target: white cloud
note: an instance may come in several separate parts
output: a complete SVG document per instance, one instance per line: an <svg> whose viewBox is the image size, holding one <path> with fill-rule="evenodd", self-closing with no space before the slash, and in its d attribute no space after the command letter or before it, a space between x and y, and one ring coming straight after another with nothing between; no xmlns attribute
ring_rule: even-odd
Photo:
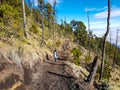
<svg viewBox="0 0 120 90"><path fill-rule="evenodd" d="M115 44L116 44L116 40L117 32L117 28L112 28L111 31L111 42ZM117 46L120 46L120 30L118 33L118 42ZM110 32L107 39L109 42L110 40Z"/></svg>
<svg viewBox="0 0 120 90"><path fill-rule="evenodd" d="M52 6L53 5L53 1L55 1L55 0L45 0L45 2L49 2ZM38 0L34 0L33 3L34 1L34 6L38 6ZM56 0L56 3L57 4L58 4L63 0Z"/></svg>
<svg viewBox="0 0 120 90"><path fill-rule="evenodd" d="M102 29L91 29L92 32L93 30L93 34L99 37L105 36L104 35L106 31L106 29L104 28L100 28ZM117 29L118 28L112 28L111 30L111 43L114 43L115 45L116 41ZM120 32L119 30L118 37L118 42L117 46L120 46ZM109 41L110 43L110 32L107 37L107 41Z"/></svg>
<svg viewBox="0 0 120 90"><path fill-rule="evenodd" d="M53 5L53 1L55 1L55 0L45 0L48 2L52 5ZM57 4L58 4L62 1L60 0L56 0L56 3Z"/></svg>
<svg viewBox="0 0 120 90"><path fill-rule="evenodd" d="M112 17L116 17L120 16L120 8L118 9L116 9L112 10L111 15Z"/></svg>
<svg viewBox="0 0 120 90"><path fill-rule="evenodd" d="M106 19L101 19L94 21L90 22L90 27L92 32L93 30L93 34L94 34L99 37L105 36L103 35L106 33L107 27L107 23ZM120 24L120 19L111 19L110 27L111 33L111 40L112 38L111 42L114 43L115 43L116 39L117 28L118 29L120 30L120 25L119 22ZM120 45L120 31L119 32L118 45L119 47ZM108 34L107 41L110 41L110 37ZM87 23L84 24L87 26ZM109 34L110 34L110 33L109 32Z"/></svg>
<svg viewBox="0 0 120 90"><path fill-rule="evenodd" d="M111 10L111 17L120 17L120 8L114 8L112 9ZM106 9L105 11L95 14L95 18L107 18L107 13L108 13Z"/></svg>
<svg viewBox="0 0 120 90"><path fill-rule="evenodd" d="M97 21L98 20L90 22L90 28L93 29L97 29L106 28L106 20L99 20ZM88 26L88 23L85 23L86 26Z"/></svg>
<svg viewBox="0 0 120 90"><path fill-rule="evenodd" d="M97 9L97 11L100 11L105 10L109 7L106 6L105 7Z"/></svg>
<svg viewBox="0 0 120 90"><path fill-rule="evenodd" d="M93 26L96 26L97 24L97 27L102 24L106 24L106 21L97 21L89 23Z"/></svg>
<svg viewBox="0 0 120 90"><path fill-rule="evenodd" d="M105 33L107 26L107 20L105 19L100 20L102 19L90 22L90 28L94 30L98 30L101 34L101 31L102 30L104 30L104 32L102 32L103 33ZM120 30L120 26L119 22L120 24L120 19L111 19L110 25L110 29L118 29L119 28ZM86 22L85 24L87 26L88 26ZM95 31L95 33L96 33L96 32Z"/></svg>
<svg viewBox="0 0 120 90"><path fill-rule="evenodd" d="M86 13L88 11L93 11L97 9L95 8L87 8L89 7L85 8Z"/></svg>
<svg viewBox="0 0 120 90"><path fill-rule="evenodd" d="M99 37L100 37L104 36L106 29L104 28L99 29L95 28L97 29L91 29L92 32L93 30L93 34L94 34Z"/></svg>
<svg viewBox="0 0 120 90"><path fill-rule="evenodd" d="M110 23L111 21L110 26L112 28L119 28L120 26L120 18L116 18L118 19L111 19L111 20Z"/></svg>
<svg viewBox="0 0 120 90"><path fill-rule="evenodd" d="M34 0L34 6L38 6L38 0Z"/></svg>
<svg viewBox="0 0 120 90"><path fill-rule="evenodd" d="M107 6L105 6L105 7L97 9L98 8L88 8L90 7L85 8L85 11L100 11L108 9L107 8Z"/></svg>

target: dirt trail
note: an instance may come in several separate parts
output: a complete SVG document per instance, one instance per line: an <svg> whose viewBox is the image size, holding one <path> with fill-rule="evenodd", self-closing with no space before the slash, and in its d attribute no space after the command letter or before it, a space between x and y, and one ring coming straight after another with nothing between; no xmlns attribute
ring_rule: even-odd
<svg viewBox="0 0 120 90"><path fill-rule="evenodd" d="M63 57L59 57L63 59L61 59L56 62L53 60L45 60L42 64L37 66L36 64L36 73L34 73L33 78L29 86L30 86L29 89L34 90L80 90L79 87L80 86L75 83L76 79L72 74L72 72L70 68L65 64L67 57L65 57L66 56L67 56L69 55L65 55L65 53L66 52L59 52L63 54L61 55L64 55L64 57Z"/></svg>

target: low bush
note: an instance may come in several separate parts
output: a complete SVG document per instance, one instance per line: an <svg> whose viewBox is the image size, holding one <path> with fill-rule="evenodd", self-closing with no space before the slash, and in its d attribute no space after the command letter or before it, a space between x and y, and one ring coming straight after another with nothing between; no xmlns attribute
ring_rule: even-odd
<svg viewBox="0 0 120 90"><path fill-rule="evenodd" d="M80 50L81 49L75 48L73 48L72 51L74 60L73 61L76 65L80 65L80 57L82 54Z"/></svg>
<svg viewBox="0 0 120 90"><path fill-rule="evenodd" d="M39 29L38 31L36 24L35 26L34 23L30 29L30 31L36 34L39 33Z"/></svg>
<svg viewBox="0 0 120 90"><path fill-rule="evenodd" d="M60 47L61 43L59 40L56 42L56 47Z"/></svg>

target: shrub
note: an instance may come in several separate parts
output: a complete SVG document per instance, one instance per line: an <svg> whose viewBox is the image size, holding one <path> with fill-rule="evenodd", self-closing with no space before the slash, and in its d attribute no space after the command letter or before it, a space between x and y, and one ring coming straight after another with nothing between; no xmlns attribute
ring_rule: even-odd
<svg viewBox="0 0 120 90"><path fill-rule="evenodd" d="M8 25L11 21L11 19L14 20L18 20L19 18L19 13L16 9L11 6L7 4L4 4L0 6L0 12L1 22L3 19L4 23L4 24Z"/></svg>
<svg viewBox="0 0 120 90"><path fill-rule="evenodd" d="M53 31L47 28L45 28L44 32L44 36L48 39L52 38L53 36Z"/></svg>
<svg viewBox="0 0 120 90"><path fill-rule="evenodd" d="M38 30L36 25L32 25L32 28L31 26L30 31L36 34L39 33L39 30Z"/></svg>
<svg viewBox="0 0 120 90"><path fill-rule="evenodd" d="M11 37L13 34L12 30L9 28L5 26L0 26L1 34L0 32L0 37ZM1 24L0 23L0 25L1 25Z"/></svg>
<svg viewBox="0 0 120 90"><path fill-rule="evenodd" d="M74 61L73 61L76 65L80 65L80 57L82 54L80 50L81 49L73 48L72 52L73 54Z"/></svg>
<svg viewBox="0 0 120 90"><path fill-rule="evenodd" d="M59 40L56 42L56 47L60 47L61 43Z"/></svg>

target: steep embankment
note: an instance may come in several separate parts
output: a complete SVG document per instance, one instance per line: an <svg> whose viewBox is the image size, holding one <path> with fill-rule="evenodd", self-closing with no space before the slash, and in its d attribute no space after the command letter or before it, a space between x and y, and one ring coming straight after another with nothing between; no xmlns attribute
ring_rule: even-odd
<svg viewBox="0 0 120 90"><path fill-rule="evenodd" d="M18 41L14 42L15 40L10 40L2 39L0 42L0 90L16 90L13 88L15 88L19 86L24 86L24 84L27 84L30 80L31 82L31 78L28 78L32 75L30 74L33 73L35 64L39 62L40 63L44 60L46 51L48 53L49 53L46 49L42 48L43 49L38 49L37 47L35 48L27 44L22 43L24 42L20 42Z"/></svg>

